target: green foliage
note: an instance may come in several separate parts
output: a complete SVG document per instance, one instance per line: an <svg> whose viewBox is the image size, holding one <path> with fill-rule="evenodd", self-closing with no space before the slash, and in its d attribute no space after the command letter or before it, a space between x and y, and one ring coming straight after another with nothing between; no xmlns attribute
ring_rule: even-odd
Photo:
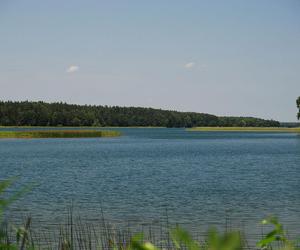
<svg viewBox="0 0 300 250"><path fill-rule="evenodd" d="M245 248L243 240L239 231L226 232L223 234L218 233L216 230L211 230L208 235L207 242L207 249L212 250L240 250Z"/></svg>
<svg viewBox="0 0 300 250"><path fill-rule="evenodd" d="M43 130L39 131L37 130L35 131L0 131L0 138L77 138L98 137L111 137L120 136L121 133L117 131L112 131L84 130Z"/></svg>
<svg viewBox="0 0 300 250"><path fill-rule="evenodd" d="M286 232L283 227L283 225L278 222L277 218L273 217L269 217L271 218L264 219L261 223L264 225L268 225L269 224L274 226L274 229L264 236L257 244L257 246L263 249L272 249L272 244L276 242L281 243L281 249L292 250L299 250L300 248L298 247L297 246L297 242L293 242L288 239Z"/></svg>
<svg viewBox="0 0 300 250"><path fill-rule="evenodd" d="M9 197L6 197L6 192L12 185L15 181L15 178L13 178L8 180L0 181L0 250L6 250L25 249L30 250L28 249L33 249L31 245L29 246L28 234L28 230L30 225L30 220L27 222L25 227L15 228L16 233L17 243L19 243L20 244L15 244L10 242L7 232L7 228L3 220L3 215L4 211L9 205L20 197L29 190L30 187L27 187L23 188Z"/></svg>
<svg viewBox="0 0 300 250"><path fill-rule="evenodd" d="M176 228L171 231L171 237L176 249L179 250L184 246L189 250L200 250L200 244L194 240L192 238L189 234L188 232L177 226Z"/></svg>
<svg viewBox="0 0 300 250"><path fill-rule="evenodd" d="M232 231L221 233L214 229L209 230L207 235L202 242L194 240L190 234L185 230L178 226L171 231L171 244L166 248L160 248L148 241L144 240L143 234L138 234L132 237L128 245L119 245L114 240L110 240L110 249L117 250L158 250L162 249L181 250L244 250L249 249L244 238L239 231ZM257 243L258 249L265 250L277 249L280 250L299 250L296 242L289 241L281 224L274 218L263 220L264 224L272 223L276 228L270 232ZM270 245L275 241L281 241L282 244L277 248Z"/></svg>
<svg viewBox="0 0 300 250"><path fill-rule="evenodd" d="M144 242L143 235L144 234L138 234L132 237L129 245L127 249L130 250L159 250L158 248L148 241Z"/></svg>
<svg viewBox="0 0 300 250"><path fill-rule="evenodd" d="M102 106L80 105L74 105L62 103L28 102L12 102L10 101L6 102L0 101L0 125L5 126L100 126L149 126L172 127L222 126L235 126L258 127L262 126L267 127L276 127L281 126L279 122L271 120L267 120L249 117L219 117L209 114L189 112L180 112L149 108L134 107Z"/></svg>
<svg viewBox="0 0 300 250"><path fill-rule="evenodd" d="M271 120L267 120L250 117L219 117L219 121L218 126L223 127L279 127L280 125L280 123L276 121Z"/></svg>
<svg viewBox="0 0 300 250"><path fill-rule="evenodd" d="M202 245L198 242L192 239L188 232L178 227L172 231L172 236L173 242L177 250L185 249L190 250L241 250L245 248L241 235L238 231L228 232L221 234L217 231L215 229L211 229L208 233L208 235Z"/></svg>
<svg viewBox="0 0 300 250"><path fill-rule="evenodd" d="M4 210L5 209L13 202L23 195L23 194L29 190L29 187L24 188L12 195L13 196L7 197L6 198L5 193L9 187L11 187L14 182L15 182L16 178L10 178L12 179L5 180L0 182L0 221L1 223L3 218L2 218Z"/></svg>

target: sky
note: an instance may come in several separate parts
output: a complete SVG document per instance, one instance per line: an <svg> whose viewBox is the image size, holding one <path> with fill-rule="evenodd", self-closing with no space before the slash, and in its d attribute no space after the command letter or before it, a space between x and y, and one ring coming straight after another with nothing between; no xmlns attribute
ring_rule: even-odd
<svg viewBox="0 0 300 250"><path fill-rule="evenodd" d="M68 1L54 0L0 0L0 100L61 101L68 103L149 107L235 116L251 116L290 122L296 121L296 99L300 94L300 0L230 0L226 1L206 0L168 0L118 0L107 1L77 0Z"/></svg>

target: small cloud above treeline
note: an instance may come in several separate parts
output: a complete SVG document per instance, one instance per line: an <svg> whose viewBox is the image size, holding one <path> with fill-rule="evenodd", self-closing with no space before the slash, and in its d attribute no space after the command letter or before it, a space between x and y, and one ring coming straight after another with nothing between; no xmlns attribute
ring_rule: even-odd
<svg viewBox="0 0 300 250"><path fill-rule="evenodd" d="M66 69L67 74L68 73L73 73L79 70L79 66L75 65L72 65L70 66Z"/></svg>

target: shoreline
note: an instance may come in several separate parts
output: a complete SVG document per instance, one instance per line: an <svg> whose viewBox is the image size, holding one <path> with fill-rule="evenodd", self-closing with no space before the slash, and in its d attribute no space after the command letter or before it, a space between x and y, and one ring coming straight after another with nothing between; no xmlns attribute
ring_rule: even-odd
<svg viewBox="0 0 300 250"><path fill-rule="evenodd" d="M291 128L285 127L214 127L208 126L206 127L193 127L189 128L183 127L170 127L169 129L177 129L181 128L189 132L259 132L294 133L300 133L300 127L295 127ZM63 129L67 129L67 132L74 128L74 131L81 131L78 129L85 129L82 131L88 131L92 130L99 131L99 129L105 129L102 131L107 131L107 129L154 129L163 128L168 129L168 127L152 126L109 126L105 127L89 126L0 126L0 129L42 129L42 131L47 131L47 129L55 131L59 130L63 131Z"/></svg>
<svg viewBox="0 0 300 250"><path fill-rule="evenodd" d="M99 126L0 126L0 130L2 128L46 128L66 128L71 129L82 128L99 129L105 129L122 128L166 128L168 127L154 126L107 126L103 127Z"/></svg>

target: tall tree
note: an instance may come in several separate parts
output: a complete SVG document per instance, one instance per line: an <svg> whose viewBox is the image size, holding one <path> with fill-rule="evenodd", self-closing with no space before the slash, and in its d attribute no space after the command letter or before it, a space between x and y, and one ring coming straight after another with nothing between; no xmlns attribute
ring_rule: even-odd
<svg viewBox="0 0 300 250"><path fill-rule="evenodd" d="M300 95L297 100L297 106L299 110L298 113L297 117L298 117L299 120L300 118Z"/></svg>

